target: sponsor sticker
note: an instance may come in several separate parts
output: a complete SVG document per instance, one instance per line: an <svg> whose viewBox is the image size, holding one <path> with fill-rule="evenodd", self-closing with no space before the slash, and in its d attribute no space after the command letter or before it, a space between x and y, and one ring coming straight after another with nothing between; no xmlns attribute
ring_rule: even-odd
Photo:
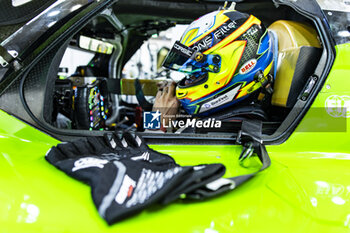
<svg viewBox="0 0 350 233"><path fill-rule="evenodd" d="M194 51L190 50L184 46L180 45L182 44L176 43L174 44L174 48L187 56L190 57L192 56L193 52Z"/></svg>
<svg viewBox="0 0 350 233"><path fill-rule="evenodd" d="M234 21L233 21L229 23L224 23L224 24L202 39L194 44L191 48L197 51L202 51L206 50L211 47L215 45L219 41L227 35L232 33L235 29L236 30L237 23Z"/></svg>
<svg viewBox="0 0 350 233"><path fill-rule="evenodd" d="M82 169L91 167L95 167L103 169L104 165L108 163L108 160L104 160L90 157L85 157L87 158L82 158L74 162L74 167L72 168L72 172Z"/></svg>
<svg viewBox="0 0 350 233"><path fill-rule="evenodd" d="M350 117L350 96L343 95L343 96L336 95L332 95L327 98L325 104L327 113L331 116L335 118L341 118L339 117L348 118Z"/></svg>
<svg viewBox="0 0 350 233"><path fill-rule="evenodd" d="M125 175L123 179L123 181L119 191L116 196L115 199L116 202L121 205L122 204L124 203L127 198L131 197L132 193L133 193L134 189L136 186L136 182L127 175Z"/></svg>
<svg viewBox="0 0 350 233"><path fill-rule="evenodd" d="M252 59L246 62L246 63L241 66L243 67L241 67L239 72L243 75L248 73L256 66L257 62L257 60L256 59Z"/></svg>
<svg viewBox="0 0 350 233"><path fill-rule="evenodd" d="M205 112L228 103L232 101L233 101L236 96L242 85L239 85L233 89L225 94L218 97L219 98L214 99L209 102L202 105L199 111L199 113Z"/></svg>

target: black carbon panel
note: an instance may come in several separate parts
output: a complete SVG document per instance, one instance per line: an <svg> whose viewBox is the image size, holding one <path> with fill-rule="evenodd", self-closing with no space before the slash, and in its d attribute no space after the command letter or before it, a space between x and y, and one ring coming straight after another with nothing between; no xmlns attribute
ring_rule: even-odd
<svg viewBox="0 0 350 233"><path fill-rule="evenodd" d="M13 6L11 0L0 0L0 26L5 25L9 25L16 24L30 20L32 18L37 15L54 2L54 0L33 0L29 2L22 5L17 6Z"/></svg>
<svg viewBox="0 0 350 233"><path fill-rule="evenodd" d="M240 67L243 66L246 62L250 60L250 59L257 58L257 52L259 47L260 39L261 38L263 34L263 30L257 25L253 25L248 31L252 29L253 30L257 29L257 33L250 34L246 32L241 36L236 39L237 41L241 40L245 40L248 42L244 51L241 59L238 66L236 67ZM238 68L235 73L236 75L239 71L239 70Z"/></svg>
<svg viewBox="0 0 350 233"><path fill-rule="evenodd" d="M20 28L25 24L23 23L18 24L9 26L4 26L0 27L0 42L4 41L6 39Z"/></svg>
<svg viewBox="0 0 350 233"><path fill-rule="evenodd" d="M322 53L322 49L320 48L311 47L303 46L300 51L293 77L292 83L290 89L292 90L288 96L287 105L286 107L289 108L293 107L297 100L297 99L305 85L310 76L313 74L320 59Z"/></svg>
<svg viewBox="0 0 350 233"><path fill-rule="evenodd" d="M58 68L66 47L66 45L60 49L59 47L55 48L45 55L30 71L26 76L26 79L24 85L24 94L27 104L34 115L39 119L43 119L48 122L51 122L52 107L52 103L54 83L52 80L56 79ZM20 79L18 79L8 88L4 94L0 96L0 108L5 111L33 124L35 124L22 105L19 93L20 93Z"/></svg>

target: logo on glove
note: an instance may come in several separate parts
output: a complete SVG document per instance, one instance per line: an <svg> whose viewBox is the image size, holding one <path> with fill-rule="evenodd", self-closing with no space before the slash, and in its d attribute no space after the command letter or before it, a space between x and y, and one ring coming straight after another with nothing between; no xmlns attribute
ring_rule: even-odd
<svg viewBox="0 0 350 233"><path fill-rule="evenodd" d="M108 161L106 160L104 160L91 157L85 157L87 158L82 158L76 161L75 161L73 169L72 167L72 172L74 172L78 170L92 167L103 168L106 163L107 165Z"/></svg>

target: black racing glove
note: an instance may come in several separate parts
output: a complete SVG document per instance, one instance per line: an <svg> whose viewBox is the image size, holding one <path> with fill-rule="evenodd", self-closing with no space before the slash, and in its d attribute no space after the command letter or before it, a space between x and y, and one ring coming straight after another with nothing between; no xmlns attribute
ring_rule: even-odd
<svg viewBox="0 0 350 233"><path fill-rule="evenodd" d="M95 156L89 157L82 157L74 159L68 159L56 162L55 166L70 176L87 183L91 186L92 199L100 214L109 224L111 224L121 219L129 216L139 211L156 202L166 195L173 187L178 185L185 177L191 173L192 167L176 167L170 168L158 166L144 161L135 161L127 159L121 160L109 160ZM50 153L46 156L50 158Z"/></svg>
<svg viewBox="0 0 350 233"><path fill-rule="evenodd" d="M75 158L85 156L96 156L103 157L108 160L130 159L136 161L147 161L156 165L162 165L170 167L177 166L173 158L168 155L160 153L149 148L142 137L135 133L127 132L117 132L113 133L107 133L99 137L88 137L85 139L80 139L73 142L66 143L66 142L58 144L56 147L52 147L51 150L56 153L51 153L50 157L47 157L48 161L53 164L58 161L69 158Z"/></svg>
<svg viewBox="0 0 350 233"><path fill-rule="evenodd" d="M148 147L144 140L141 136L134 132L127 131L123 133L119 132L105 134L104 136L106 140L109 144L109 147L114 148L122 147L125 150L126 156L132 160L137 161L144 160L149 162L153 164L160 165L168 166L170 167L177 166L174 159L168 155L160 153Z"/></svg>
<svg viewBox="0 0 350 233"><path fill-rule="evenodd" d="M70 176L82 181L90 185L93 200L101 216L110 224L140 211L150 205L156 203L165 204L177 199L182 194L190 193L223 175L225 171L225 167L220 164L202 165L194 167L179 167L170 156L162 154L151 149L147 146L142 138L136 134L127 132L122 134L105 134L104 137L90 137L85 140L81 139L73 142L62 143L53 148L46 154L46 159L55 166Z"/></svg>

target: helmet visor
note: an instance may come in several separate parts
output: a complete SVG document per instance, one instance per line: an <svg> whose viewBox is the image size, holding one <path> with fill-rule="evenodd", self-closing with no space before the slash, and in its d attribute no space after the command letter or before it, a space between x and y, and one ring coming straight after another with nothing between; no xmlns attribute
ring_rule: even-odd
<svg viewBox="0 0 350 233"><path fill-rule="evenodd" d="M220 56L216 55L206 55L182 44L178 41L176 41L173 47L168 54L163 64L163 66L172 70L195 75L198 73L200 76L204 73L211 72L216 73L220 71L221 64L221 60Z"/></svg>

